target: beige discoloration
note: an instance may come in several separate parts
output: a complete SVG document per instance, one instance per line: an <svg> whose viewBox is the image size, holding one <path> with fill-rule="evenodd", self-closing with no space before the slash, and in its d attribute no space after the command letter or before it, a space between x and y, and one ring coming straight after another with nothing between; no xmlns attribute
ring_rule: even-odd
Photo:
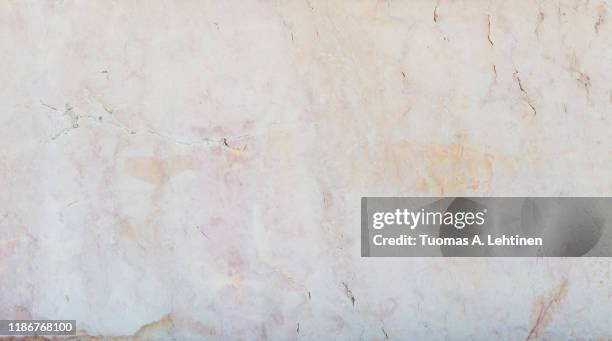
<svg viewBox="0 0 612 341"><path fill-rule="evenodd" d="M532 326L526 340L537 340L541 334L551 321L554 313L558 310L561 304L567 295L568 285L567 279L563 279L557 287L552 291L548 297L540 296L536 300L532 317Z"/></svg>
<svg viewBox="0 0 612 341"><path fill-rule="evenodd" d="M16 307L15 306L14 312L13 319L22 320L30 320L32 319L32 315L31 308L26 307L21 305L20 305Z"/></svg>
<svg viewBox="0 0 612 341"><path fill-rule="evenodd" d="M209 338L217 336L217 332L214 328L210 328L198 322L188 320L184 320L177 318L171 314L167 314L159 320L144 325L129 339L134 340L148 340L153 339L165 334L170 338L172 338L171 333L178 331L187 330L204 338Z"/></svg>
<svg viewBox="0 0 612 341"><path fill-rule="evenodd" d="M424 161L426 172L425 181L428 186L433 188L442 195L449 193L457 193L466 189L475 190L479 189L481 186L489 184L493 176L492 161L491 156L460 144L419 146L412 150Z"/></svg>
<svg viewBox="0 0 612 341"><path fill-rule="evenodd" d="M590 94L590 90L592 86L590 77L588 75L581 71L581 69L578 58L575 52L571 56L569 62L569 68L571 72L575 75L578 86L583 89L588 96Z"/></svg>
<svg viewBox="0 0 612 341"><path fill-rule="evenodd" d="M64 338L62 340L81 340L96 341L100 340L129 341L162 340L163 339L174 340L178 340L180 336L175 336L176 333L187 333L194 336L198 334L198 338L208 339L218 337L216 329L208 327L199 322L188 320L178 318L170 314L166 314L161 319L142 325L133 335L121 336L99 336L89 335L86 331L82 330L77 331L77 336ZM35 336L28 336L20 339L26 341L45 341L54 340L57 338L50 338Z"/></svg>
<svg viewBox="0 0 612 341"><path fill-rule="evenodd" d="M155 157L132 157L127 160L125 166L127 173L139 180L155 185L163 185L172 177L183 172L197 169L201 164L199 160L189 157L177 156L163 159Z"/></svg>
<svg viewBox="0 0 612 341"><path fill-rule="evenodd" d="M503 11L501 10L495 12L495 21L498 26L502 26L506 24L506 17Z"/></svg>
<svg viewBox="0 0 612 341"><path fill-rule="evenodd" d="M472 192L487 189L494 175L493 164L493 157L474 148L459 143L445 144L431 144L427 145L404 142L383 144L380 151L372 153L373 158L370 162L370 167L374 165L379 176L386 181L399 184L405 183L417 188L422 192L434 195L450 195L458 193Z"/></svg>
<svg viewBox="0 0 612 341"><path fill-rule="evenodd" d="M124 218L120 222L117 226L118 231L121 235L122 236L131 240L133 240L137 238L136 228L130 223L128 219Z"/></svg>

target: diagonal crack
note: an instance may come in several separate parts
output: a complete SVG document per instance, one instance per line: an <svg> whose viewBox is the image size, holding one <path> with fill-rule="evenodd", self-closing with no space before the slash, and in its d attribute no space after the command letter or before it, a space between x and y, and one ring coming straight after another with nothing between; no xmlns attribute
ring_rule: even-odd
<svg viewBox="0 0 612 341"><path fill-rule="evenodd" d="M521 92L525 98L526 103L528 104L532 111L534 116L537 115L537 111L532 102L529 95L525 89L519 76L519 72L515 67L515 71L513 75L516 81Z"/></svg>
<svg viewBox="0 0 612 341"><path fill-rule="evenodd" d="M356 299L353 293L348 286L349 285L345 282L342 282L343 288L344 286L346 296L350 299L351 302L353 307L355 307L356 301Z"/></svg>
<svg viewBox="0 0 612 341"><path fill-rule="evenodd" d="M491 36L491 16L492 15L488 14L487 19L488 23L487 30L488 30L487 37L488 41L493 48L494 44L494 43Z"/></svg>

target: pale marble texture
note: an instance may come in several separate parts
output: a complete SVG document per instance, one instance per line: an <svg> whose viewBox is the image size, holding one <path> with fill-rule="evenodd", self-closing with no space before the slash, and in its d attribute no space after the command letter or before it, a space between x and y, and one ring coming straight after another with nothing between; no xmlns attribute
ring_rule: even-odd
<svg viewBox="0 0 612 341"><path fill-rule="evenodd" d="M322 1L208 1L166 0L0 1L0 318L77 319L81 335L128 336L143 340L364 339L612 339L612 262L608 259L372 259L360 258L360 196L477 196L607 196L612 194L612 20L609 1L450 1Z"/></svg>

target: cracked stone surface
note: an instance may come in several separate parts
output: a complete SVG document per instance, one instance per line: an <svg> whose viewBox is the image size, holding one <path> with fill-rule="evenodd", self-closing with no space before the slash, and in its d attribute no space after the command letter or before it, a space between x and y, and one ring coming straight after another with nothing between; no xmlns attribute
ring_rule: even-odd
<svg viewBox="0 0 612 341"><path fill-rule="evenodd" d="M5 1L0 2L0 281L0 319L77 319L80 338L123 336L139 340L432 339L612 339L611 260L604 258L558 259L366 259L360 257L360 196L609 196L612 192L612 21L609 1L424 1L160 1Z"/></svg>

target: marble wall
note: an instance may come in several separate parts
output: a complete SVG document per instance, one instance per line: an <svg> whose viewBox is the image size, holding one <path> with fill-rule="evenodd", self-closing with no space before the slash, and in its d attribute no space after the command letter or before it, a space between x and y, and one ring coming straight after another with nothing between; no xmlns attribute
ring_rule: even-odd
<svg viewBox="0 0 612 341"><path fill-rule="evenodd" d="M385 0L223 1L155 0L26 1L2 0L0 10L0 319L77 319L80 338L123 336L139 340L432 339L466 340L583 339L612 339L612 306L611 261L605 258L553 259L360 258L360 197L367 196L609 196L612 192L612 21L609 0L490 0Z"/></svg>

